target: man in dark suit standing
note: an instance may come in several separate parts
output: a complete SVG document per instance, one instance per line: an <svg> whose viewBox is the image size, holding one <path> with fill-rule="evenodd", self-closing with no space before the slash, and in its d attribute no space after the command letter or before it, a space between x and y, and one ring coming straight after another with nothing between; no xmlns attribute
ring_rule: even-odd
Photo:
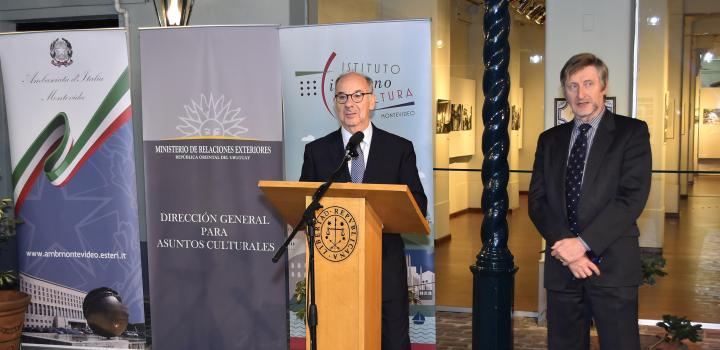
<svg viewBox="0 0 720 350"><path fill-rule="evenodd" d="M608 69L601 59L591 54L583 53L571 57L562 69L560 79L565 96L575 116L574 120L543 132L539 137L529 192L529 215L549 247L545 252L544 284L547 291L548 348L560 350L588 349L590 321L594 319L599 334L601 350L639 349L638 306L638 286L642 280L638 238L639 232L636 220L643 210L650 191L652 158L647 124L639 120L617 115L605 109L604 103L608 80Z"/></svg>
<svg viewBox="0 0 720 350"><path fill-rule="evenodd" d="M351 71L340 76L335 81L335 111L342 128L306 145L300 181L326 181L341 162L344 155L345 146L353 134L359 131L364 132L364 138L358 148L359 156L351 160L338 179L341 182L353 182L387 184L406 184L411 191L416 202L425 216L427 201L418 173L414 149L411 141L385 131L376 127L370 123L371 111L375 106L375 97L372 90L373 83L370 78ZM409 327L409 307L406 264L403 241L399 234L383 234L382 243L382 350L410 350Z"/></svg>

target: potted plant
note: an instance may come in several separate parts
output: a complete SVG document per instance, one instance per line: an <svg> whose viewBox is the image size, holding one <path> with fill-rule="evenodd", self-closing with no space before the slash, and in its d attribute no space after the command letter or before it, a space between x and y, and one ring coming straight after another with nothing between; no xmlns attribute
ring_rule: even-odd
<svg viewBox="0 0 720 350"><path fill-rule="evenodd" d="M702 325L698 324L694 325L686 318L667 314L663 316L663 321L657 322L657 326L662 328L666 331L664 337L654 344L650 349L662 349L666 350L673 349L688 349L687 345L682 341L686 339L694 343L702 340L700 333Z"/></svg>
<svg viewBox="0 0 720 350"><path fill-rule="evenodd" d="M295 288L291 301L289 306L290 310L296 312L296 317L301 320L305 320L306 308L306 279L302 279L297 282Z"/></svg>
<svg viewBox="0 0 720 350"><path fill-rule="evenodd" d="M701 329L701 325L692 325L686 317L680 317L673 315L665 314L662 321L655 324L665 330L665 335L661 338L648 349L653 350L670 350L689 349L683 340L686 339L694 343L702 340L702 338L698 333ZM667 273L662 269L666 266L666 261L662 256L655 254L643 254L641 257L641 263L643 278L642 284L651 286L656 284L656 278L667 276Z"/></svg>
<svg viewBox="0 0 720 350"><path fill-rule="evenodd" d="M666 260L662 256L654 254L645 254L641 256L641 264L643 276L642 284L649 285L655 285L657 277L662 277L668 275L663 269L666 264Z"/></svg>
<svg viewBox="0 0 720 350"><path fill-rule="evenodd" d="M19 348L20 338L26 311L30 300L30 296L18 290L18 282L17 272L13 270L7 270L5 271L0 271L0 349L14 350ZM13 206L10 198L4 198L0 200L0 250L6 249L7 241L14 235L17 222L12 213Z"/></svg>

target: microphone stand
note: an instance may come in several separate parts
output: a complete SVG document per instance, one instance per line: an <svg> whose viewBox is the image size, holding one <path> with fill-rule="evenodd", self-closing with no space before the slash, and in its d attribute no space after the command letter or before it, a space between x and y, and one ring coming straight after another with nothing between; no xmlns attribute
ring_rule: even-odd
<svg viewBox="0 0 720 350"><path fill-rule="evenodd" d="M277 263L281 257L286 251L288 246L298 232L304 225L306 228L308 267L306 305L306 311L307 323L310 329L310 344L311 350L317 350L317 332L318 316L317 307L315 303L315 284L314 251L315 223L316 221L315 212L323 207L319 202L329 188L335 181L349 160L358 156L357 152L354 148L347 151L340 166L334 171L328 181L319 186L312 197L312 201L306 208L301 218L283 244L272 258L273 263Z"/></svg>

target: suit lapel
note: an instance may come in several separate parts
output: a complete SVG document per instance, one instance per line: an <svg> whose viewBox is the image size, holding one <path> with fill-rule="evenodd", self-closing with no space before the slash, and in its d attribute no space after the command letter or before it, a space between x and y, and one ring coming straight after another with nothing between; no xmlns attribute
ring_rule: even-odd
<svg viewBox="0 0 720 350"><path fill-rule="evenodd" d="M555 193L558 193L560 197L559 199L562 204L561 208L563 208L562 212L565 214L565 222L567 222L566 210L563 209L566 207L565 185L565 181L568 153L569 155L569 144L573 128L574 121L571 121L563 124L563 128L559 135L555 149L557 153L550 156L553 158L553 166L551 167L554 171L552 178L555 182L555 187L561 190Z"/></svg>
<svg viewBox="0 0 720 350"><path fill-rule="evenodd" d="M588 212L587 210L589 206L591 189L594 187L594 183L602 166L603 161L608 150L614 139L614 130L615 128L614 115L606 110L595 134L592 143L590 151L585 168L581 192L581 198L579 218L580 222L584 222L584 214Z"/></svg>
<svg viewBox="0 0 720 350"><path fill-rule="evenodd" d="M602 165L602 162L608 149L614 138L614 122L613 117L607 110L602 119L594 136L584 173L581 197L587 195L595 180Z"/></svg>
<svg viewBox="0 0 720 350"><path fill-rule="evenodd" d="M343 161L345 146L343 143L342 136L340 129L338 129L334 134L330 144L332 145L328 151L331 157L333 166L333 170ZM337 182L351 182L351 179L347 163L344 168L341 172L338 177Z"/></svg>
<svg viewBox="0 0 720 350"><path fill-rule="evenodd" d="M363 183L371 183L374 178L374 172L376 168L380 161L380 156L379 152L386 148L383 147L384 137L384 131L376 127L372 124L373 131L372 132L372 137L368 159L366 166L365 172L363 178Z"/></svg>

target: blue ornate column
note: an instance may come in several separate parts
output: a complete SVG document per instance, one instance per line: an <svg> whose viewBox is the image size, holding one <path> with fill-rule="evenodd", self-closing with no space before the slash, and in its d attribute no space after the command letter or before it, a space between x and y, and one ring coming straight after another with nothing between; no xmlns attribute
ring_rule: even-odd
<svg viewBox="0 0 720 350"><path fill-rule="evenodd" d="M475 265L470 267L473 274L473 349L513 349L512 315L514 288L514 275L517 270L511 253L508 248L508 226L506 218L508 210L508 200L507 187L509 176L508 156L509 144L508 126L509 118L509 109L508 98L510 87L508 68L510 57L510 49L508 40L511 22L508 7L508 0L486 0L484 19L484 67L483 90L485 97L482 113L484 126L482 138L482 146L484 157L482 168L483 193L481 202L484 216L481 228L482 248L478 254Z"/></svg>

